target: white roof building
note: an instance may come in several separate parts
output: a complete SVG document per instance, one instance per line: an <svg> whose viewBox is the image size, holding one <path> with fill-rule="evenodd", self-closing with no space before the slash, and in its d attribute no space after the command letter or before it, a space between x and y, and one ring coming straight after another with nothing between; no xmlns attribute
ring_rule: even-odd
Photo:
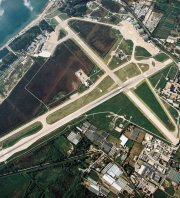
<svg viewBox="0 0 180 198"><path fill-rule="evenodd" d="M120 192L122 189L120 185L116 182L115 181L112 185L112 187L113 187L118 191Z"/></svg>
<svg viewBox="0 0 180 198"><path fill-rule="evenodd" d="M107 174L105 174L105 176L104 174L102 178L109 184L112 185L115 181L115 179L114 179L110 176Z"/></svg>
<svg viewBox="0 0 180 198"><path fill-rule="evenodd" d="M126 142L127 144L128 139L125 135L121 135L120 139L122 147L123 146L125 146Z"/></svg>
<svg viewBox="0 0 180 198"><path fill-rule="evenodd" d="M113 164L113 166L107 171L107 175L108 173L111 177L116 178L120 176L120 174L121 176L123 172L121 171L119 167L115 164Z"/></svg>
<svg viewBox="0 0 180 198"><path fill-rule="evenodd" d="M67 138L67 139L75 145L77 145L81 139L81 136L80 135L75 133L72 131Z"/></svg>

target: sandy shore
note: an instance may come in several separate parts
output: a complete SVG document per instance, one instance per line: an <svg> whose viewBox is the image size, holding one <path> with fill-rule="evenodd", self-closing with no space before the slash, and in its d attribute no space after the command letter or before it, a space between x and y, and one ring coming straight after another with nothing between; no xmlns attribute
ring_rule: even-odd
<svg viewBox="0 0 180 198"><path fill-rule="evenodd" d="M22 29L22 30L9 40L1 47L0 48L1 51L4 47L8 46L13 40L14 40L18 37L23 34L32 27L34 26L42 20L46 14L47 11L52 7L53 3L54 2L49 1L51 2L48 2L46 6L42 12L43 13L41 13L32 21Z"/></svg>

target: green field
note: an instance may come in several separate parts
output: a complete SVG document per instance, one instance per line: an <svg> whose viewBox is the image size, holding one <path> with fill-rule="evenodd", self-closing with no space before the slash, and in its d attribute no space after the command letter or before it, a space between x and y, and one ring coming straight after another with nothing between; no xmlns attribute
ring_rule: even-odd
<svg viewBox="0 0 180 198"><path fill-rule="evenodd" d="M108 65L108 66L111 70L115 69L125 63L128 62L128 59L126 58L122 60L121 61L118 57L114 56L113 57Z"/></svg>
<svg viewBox="0 0 180 198"><path fill-rule="evenodd" d="M163 102L165 106L171 114L176 122L177 120L177 119L179 115L178 114L178 110L177 110L173 107L168 104L168 103L163 101Z"/></svg>
<svg viewBox="0 0 180 198"><path fill-rule="evenodd" d="M67 32L65 30L61 29L59 32L58 39L59 40L63 38L67 35Z"/></svg>
<svg viewBox="0 0 180 198"><path fill-rule="evenodd" d="M153 57L154 59L160 62L164 62L169 59L169 56L164 53L160 53L156 55Z"/></svg>
<svg viewBox="0 0 180 198"><path fill-rule="evenodd" d="M151 90L146 82L143 82L139 87L134 90L137 95L154 113L155 114L156 114L166 126L169 130L173 131L175 129L173 124L171 122L168 117L159 103Z"/></svg>
<svg viewBox="0 0 180 198"><path fill-rule="evenodd" d="M163 16L160 21L158 25L153 32L153 36L158 38L165 39L170 35L172 30L175 30L179 23L178 18L179 14L180 2L177 0L170 1L162 0L160 1L156 1L154 7L155 11L163 13Z"/></svg>
<svg viewBox="0 0 180 198"><path fill-rule="evenodd" d="M5 178L0 178L0 182L1 196L4 197L25 197L30 198L35 197L33 198L40 197L76 197L77 193L79 197L84 198L86 195L90 198L95 198L96 196L89 191L86 190L81 184L81 174L78 169L83 166L83 163L85 163L84 159L80 162L72 162L68 163L64 166L47 168L43 170L34 172L30 172L26 174L19 174L14 176L10 176Z"/></svg>
<svg viewBox="0 0 180 198"><path fill-rule="evenodd" d="M138 108L134 106L134 105L127 97L127 96L122 93L121 93L107 101L97 107L86 113L88 115L88 119L97 126L105 130L109 130L109 123L111 120L106 116L109 115L109 112L113 112L119 115L123 115L127 118L125 119L130 119L131 117L131 121L145 129L149 131L158 136L163 137L161 133L156 129L138 109Z"/></svg>
<svg viewBox="0 0 180 198"><path fill-rule="evenodd" d="M7 163L0 166L0 174L4 173L13 172L22 169L47 163L50 164L43 169L36 168L35 170L31 170L25 173L20 173L0 178L1 197L25 197L29 198L34 197L76 197L76 193L83 198L87 196L91 198L97 197L91 193L84 188L81 184L81 173L78 169L87 166L86 161L87 157L76 158L72 160L66 157L70 155L68 152L72 147L68 140L66 139L65 135L75 128L72 124L72 127L65 130L61 129L56 130L57 135L47 141L47 136L46 138L46 142L42 143L42 140L43 139L39 140L42 144L36 144L36 147L28 152L22 156ZM90 144L88 140L82 139L80 144L71 152L71 157L78 155L84 154L89 148ZM64 135L61 135L63 131ZM52 164L56 163L56 165Z"/></svg>
<svg viewBox="0 0 180 198"><path fill-rule="evenodd" d="M111 88L114 83L114 82L110 77L106 77L95 89L88 94L87 94L83 96L79 99L75 101L68 105L67 105L59 110L58 110L52 114L47 117L47 123L52 124L56 122L66 116L82 107L87 104L98 98L108 92L109 88L110 90Z"/></svg>
<svg viewBox="0 0 180 198"><path fill-rule="evenodd" d="M106 55L104 58L104 60L107 64L108 62L109 61L111 57L111 53L114 51L116 51L119 45L119 44L123 38L121 34L120 33L119 31L118 39L111 49Z"/></svg>
<svg viewBox="0 0 180 198"><path fill-rule="evenodd" d="M5 148L9 147L13 145L22 139L28 136L32 135L36 133L42 129L42 124L41 122L37 122L24 129L20 131L14 135L13 135L1 142L0 141L0 145L4 148Z"/></svg>
<svg viewBox="0 0 180 198"><path fill-rule="evenodd" d="M50 26L52 26L53 29L57 28L56 27L59 23L53 18L47 18L46 20Z"/></svg>
<svg viewBox="0 0 180 198"><path fill-rule="evenodd" d="M0 178L0 185L1 197L23 197L24 193L25 195L26 190L28 187L30 183L30 181L28 177L29 176L25 174L22 174L18 175L11 176L4 178Z"/></svg>
<svg viewBox="0 0 180 198"><path fill-rule="evenodd" d="M148 58L152 56L145 48L138 46L136 46L135 51L135 58L138 60L142 60Z"/></svg>
<svg viewBox="0 0 180 198"><path fill-rule="evenodd" d="M133 48L134 44L132 40L127 40L123 39L120 44L119 46L119 50L120 48L126 55L130 55L131 57L133 50Z"/></svg>
<svg viewBox="0 0 180 198"><path fill-rule="evenodd" d="M153 86L157 88L155 89L163 88L164 88L164 87L166 83L166 78L174 79L177 73L178 69L178 68L174 63L170 65L169 65L165 68L152 76L149 79L150 81Z"/></svg>
<svg viewBox="0 0 180 198"><path fill-rule="evenodd" d="M154 194L154 198L168 198L168 195L163 191L159 189L158 188Z"/></svg>
<svg viewBox="0 0 180 198"><path fill-rule="evenodd" d="M147 72L145 71L149 70L149 65L147 64L138 63L138 65L142 72Z"/></svg>
<svg viewBox="0 0 180 198"><path fill-rule="evenodd" d="M121 81L125 82L127 80L140 74L141 74L140 70L139 69L135 63L131 63L126 66L122 68L115 72L115 74L119 77Z"/></svg>

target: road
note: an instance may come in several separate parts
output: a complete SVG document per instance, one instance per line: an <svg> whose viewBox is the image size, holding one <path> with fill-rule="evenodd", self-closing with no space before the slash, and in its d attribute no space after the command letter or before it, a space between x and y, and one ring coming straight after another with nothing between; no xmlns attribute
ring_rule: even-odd
<svg viewBox="0 0 180 198"><path fill-rule="evenodd" d="M128 91L127 93L126 91L126 94L135 104L143 113L156 127L158 129L161 131L163 131L163 133L166 137L168 139L174 144L178 144L179 140L173 135L173 132L170 132L157 118L149 109L148 107L144 105L145 104L141 102L132 92Z"/></svg>
<svg viewBox="0 0 180 198"><path fill-rule="evenodd" d="M63 21L57 16L55 17L54 17L61 26L63 28L68 32L69 38L73 38L78 44L92 59L103 71L104 69L104 72L112 78L115 82L117 84L120 86L122 86L122 82L120 80L107 66L99 56L90 49L90 47L84 42L82 40L74 31L69 28L68 23L68 19L67 21Z"/></svg>
<svg viewBox="0 0 180 198"><path fill-rule="evenodd" d="M92 102L88 104L76 111L62 119L51 125L46 125L42 130L35 134L21 140L11 147L4 149L0 151L0 162L6 161L6 160L14 154L18 152L26 149L38 140L43 137L49 134L60 127L65 125L66 124L82 115L90 110L94 108L113 97L122 92L125 89L122 87L118 87L105 95Z"/></svg>
<svg viewBox="0 0 180 198"><path fill-rule="evenodd" d="M91 59L105 71L106 75L110 76L115 82L119 87L110 92L96 100L88 104L76 111L62 119L51 125L47 124L46 121L47 116L51 114L55 111L61 107L59 106L29 123L18 129L13 132L14 134L18 132L23 128L25 128L31 124L37 121L41 121L43 124L43 129L37 133L31 136L25 138L21 140L16 144L11 147L4 149L0 151L0 162L6 161L10 157L14 154L27 148L41 138L49 134L53 131L66 124L85 113L99 105L108 100L114 96L125 90L127 95L144 114L148 119L152 121L157 128L165 134L172 143L176 145L179 141L178 139L172 136L172 135L152 112L145 106L143 102L138 99L131 91L127 91L127 88L132 87L138 82L142 81L144 79L144 75L141 75L134 79L126 82L123 84L120 80L114 73L112 70L110 70L100 57L95 54L81 39L79 36L70 29L66 21L62 21L58 16L56 19L63 28L68 32L69 38L73 38L77 43L87 54ZM156 72L156 68L151 74L151 75Z"/></svg>

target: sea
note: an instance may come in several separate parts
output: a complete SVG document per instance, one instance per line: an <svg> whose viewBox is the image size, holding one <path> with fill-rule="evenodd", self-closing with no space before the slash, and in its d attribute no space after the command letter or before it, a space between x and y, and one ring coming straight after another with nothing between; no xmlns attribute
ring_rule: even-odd
<svg viewBox="0 0 180 198"><path fill-rule="evenodd" d="M0 47L4 44L15 35L37 16L41 12L48 2L48 0L0 0Z"/></svg>

